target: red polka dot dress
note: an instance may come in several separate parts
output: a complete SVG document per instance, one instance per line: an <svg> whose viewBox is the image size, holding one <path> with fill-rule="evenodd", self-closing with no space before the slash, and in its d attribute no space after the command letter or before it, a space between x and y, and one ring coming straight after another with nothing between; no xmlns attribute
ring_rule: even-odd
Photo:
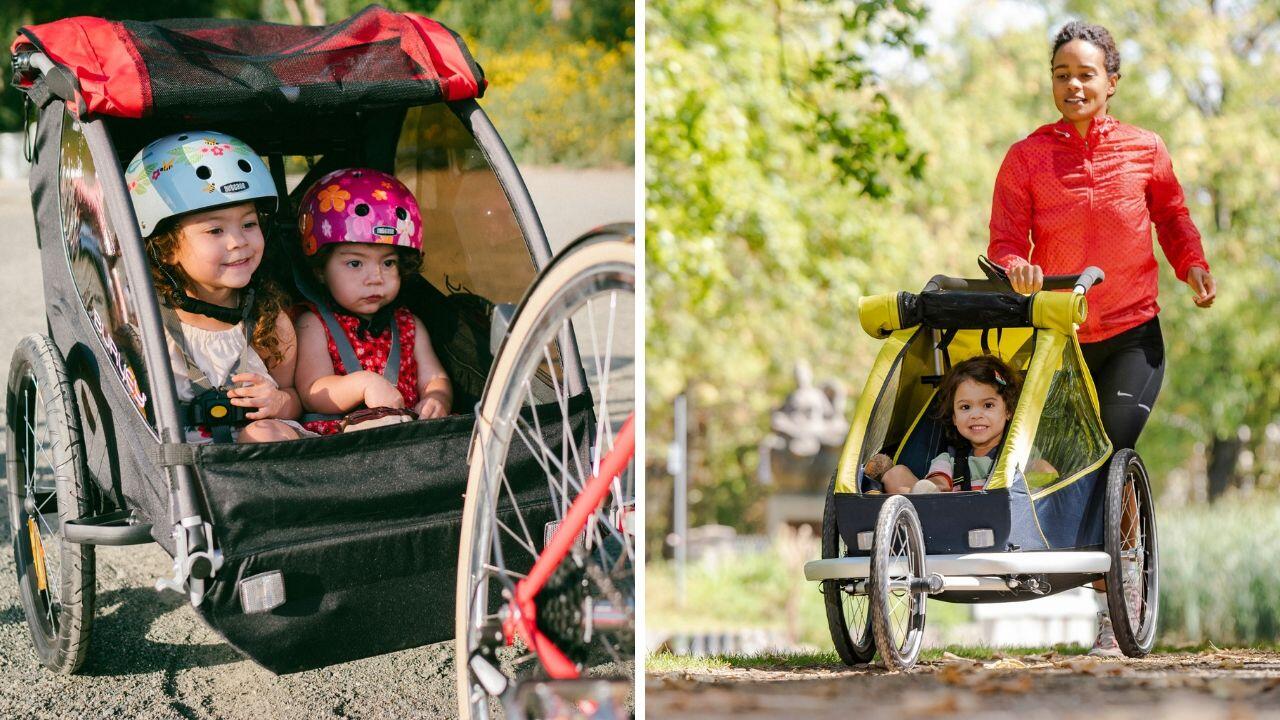
<svg viewBox="0 0 1280 720"><path fill-rule="evenodd" d="M375 336L361 329L362 320L346 313L334 312L336 317L364 370L382 374L386 366L391 346L392 333L390 326ZM393 318L398 327L400 338L400 358L397 388L400 392L407 408L414 408L419 400L418 387L418 368L414 354L415 328L414 315L407 309L402 307L394 310ZM341 429L341 420L317 420L302 424L305 428L322 435L337 434ZM346 374L337 346L326 324L321 323L326 335L328 352L336 375ZM314 313L319 314L313 306L309 308Z"/></svg>
<svg viewBox="0 0 1280 720"><path fill-rule="evenodd" d="M1042 127L1010 148L997 177L992 205L988 257L1008 269L1028 262L1041 266L1046 275L1074 274L1093 264L1105 271L1105 281L1089 292L1089 313L1077 336L1082 343L1099 342L1146 322L1157 314L1158 267L1150 236L1154 224L1158 240L1179 280L1185 280L1192 266L1208 270L1199 233L1191 219L1167 149L1158 134L1105 117L1095 118L1084 138L1065 119Z"/></svg>

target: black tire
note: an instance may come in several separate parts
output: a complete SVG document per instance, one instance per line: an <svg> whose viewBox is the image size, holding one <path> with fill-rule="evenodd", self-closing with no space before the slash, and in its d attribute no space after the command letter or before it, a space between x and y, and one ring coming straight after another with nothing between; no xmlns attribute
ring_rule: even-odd
<svg viewBox="0 0 1280 720"><path fill-rule="evenodd" d="M879 513L873 539L869 592L873 634L882 661L888 670L905 671L914 667L920 653L926 616L926 591L908 589L912 582L926 577L924 541L918 515L908 499L896 494L885 502ZM906 564L905 573L894 567L894 559Z"/></svg>
<svg viewBox="0 0 1280 720"><path fill-rule="evenodd" d="M68 674L78 671L87 653L92 626L95 595L95 562L93 546L65 542L61 523L89 515L92 500L86 479L79 422L71 387L60 352L46 336L35 334L23 338L13 354L7 388L6 436L8 457L9 515L21 601L38 658L43 665L56 672Z"/></svg>
<svg viewBox="0 0 1280 720"><path fill-rule="evenodd" d="M866 593L855 595L842 589L848 582L839 580L824 580L821 586L829 629L836 652L844 663L849 666L869 663L875 655L875 643L872 635L869 597ZM822 528L822 559L845 557L847 547L837 530L834 500L834 476L827 492Z"/></svg>
<svg viewBox="0 0 1280 720"><path fill-rule="evenodd" d="M1159 604L1158 551L1154 506L1149 478L1140 457L1131 449L1122 449L1113 456L1109 466L1106 497L1105 548L1112 561L1106 576L1108 609L1117 643L1127 657L1143 657L1151 651L1155 643ZM1136 600L1131 608L1130 597ZM1127 507L1129 518L1124 519Z"/></svg>

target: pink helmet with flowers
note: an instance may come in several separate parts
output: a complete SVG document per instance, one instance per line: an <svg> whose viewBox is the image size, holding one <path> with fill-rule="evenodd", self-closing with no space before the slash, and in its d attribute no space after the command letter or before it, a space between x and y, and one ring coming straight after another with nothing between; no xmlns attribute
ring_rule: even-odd
<svg viewBox="0 0 1280 720"><path fill-rule="evenodd" d="M322 246L338 243L361 243L384 244L412 249L420 252L422 248L421 216L416 199L403 183L389 173L367 168L351 168L334 171L322 177L304 194L299 211L299 228L304 254L314 256Z"/></svg>

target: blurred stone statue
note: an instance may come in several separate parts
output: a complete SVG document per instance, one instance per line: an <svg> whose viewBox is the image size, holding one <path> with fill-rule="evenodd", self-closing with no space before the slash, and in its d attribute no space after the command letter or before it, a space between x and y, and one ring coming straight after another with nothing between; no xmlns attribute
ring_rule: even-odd
<svg viewBox="0 0 1280 720"><path fill-rule="evenodd" d="M764 483L777 485L780 491L822 491L834 471L850 424L845 420L846 390L838 381L827 380L815 385L812 370L806 361L799 361L795 368L796 388L787 397L781 406L771 413L771 432L760 442L758 478Z"/></svg>

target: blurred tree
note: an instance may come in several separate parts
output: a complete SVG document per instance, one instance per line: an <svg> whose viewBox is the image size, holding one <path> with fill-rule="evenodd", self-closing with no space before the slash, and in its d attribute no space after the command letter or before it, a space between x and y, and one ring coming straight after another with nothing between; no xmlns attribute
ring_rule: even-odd
<svg viewBox="0 0 1280 720"><path fill-rule="evenodd" d="M1067 3L1067 9L1108 27L1116 37L1126 64L1120 107L1127 120L1159 132L1177 152L1176 169L1186 191L1219 287L1217 303L1207 313L1191 306L1186 289L1165 269L1164 318L1170 361L1165 390L1153 423L1171 423L1206 445L1210 500L1238 482L1237 459L1243 447L1256 448L1267 425L1280 419L1280 325L1274 321L1274 309L1280 301L1280 248L1273 226L1280 213L1280 45L1280 4L1264 1L1163 2L1156 0L1080 0Z"/></svg>
<svg viewBox="0 0 1280 720"><path fill-rule="evenodd" d="M855 377L868 366L874 343L856 330L856 299L868 287L892 287L915 274L917 239L895 235L888 224L890 190L921 174L925 160L911 148L889 92L871 69L870 56L889 47L912 52L911 32L924 12L916 2L843 3L794 0L763 1L658 0L647 7L647 360L649 449L657 455L670 438L670 400L687 387L691 393L691 426L702 429L691 493L693 522L741 523L758 494L754 479L755 444L765 433L768 405L789 388L794 360L814 354L817 376ZM920 227L892 228L910 237ZM665 491L649 478L651 496Z"/></svg>

